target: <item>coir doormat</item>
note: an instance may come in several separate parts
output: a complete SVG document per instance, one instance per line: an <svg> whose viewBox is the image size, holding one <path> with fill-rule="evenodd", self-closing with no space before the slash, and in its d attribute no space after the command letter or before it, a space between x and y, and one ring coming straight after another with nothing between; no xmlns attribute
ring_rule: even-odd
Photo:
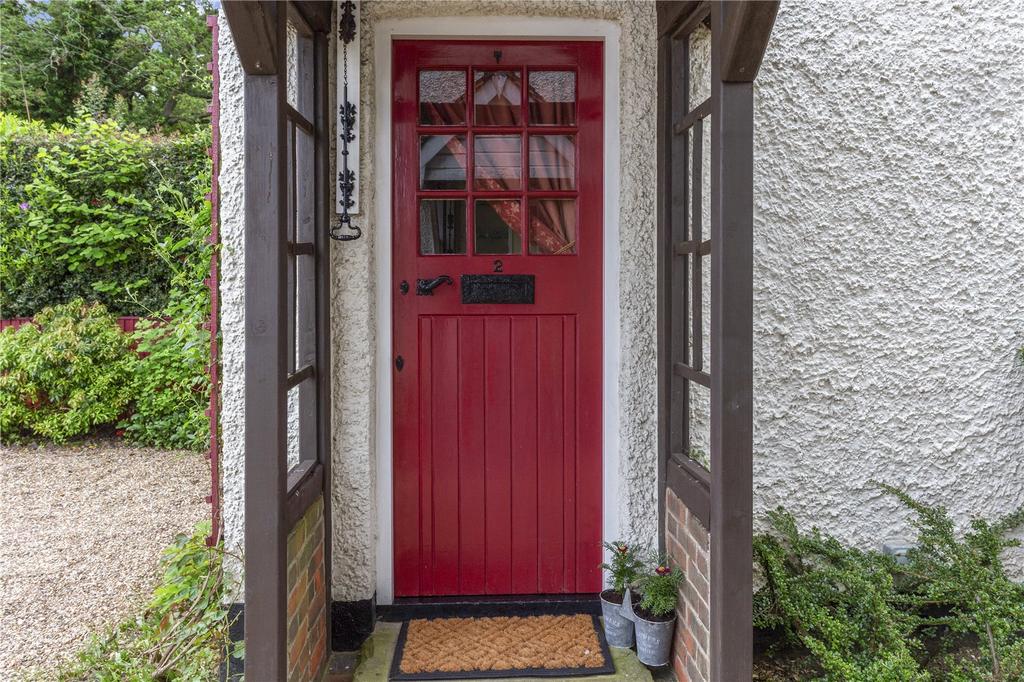
<svg viewBox="0 0 1024 682"><path fill-rule="evenodd" d="M589 614L416 619L403 622L390 672L391 680L431 680L476 678L567 677L613 673L614 667L598 618Z"/></svg>

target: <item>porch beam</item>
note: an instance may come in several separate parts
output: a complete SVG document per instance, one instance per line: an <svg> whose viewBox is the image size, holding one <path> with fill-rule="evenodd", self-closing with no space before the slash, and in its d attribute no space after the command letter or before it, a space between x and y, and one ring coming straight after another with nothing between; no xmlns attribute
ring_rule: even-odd
<svg viewBox="0 0 1024 682"><path fill-rule="evenodd" d="M682 0L674 2L656 2L657 24L659 28L658 33L659 37L675 33L679 27L683 26L695 18L701 18L708 11L708 2L699 0Z"/></svg>
<svg viewBox="0 0 1024 682"><path fill-rule="evenodd" d="M286 280L286 250L287 200L282 155L286 148L285 93L283 75L254 75L248 72L244 79L245 135L245 323L245 606L246 674L249 679L284 680L287 675L287 588L286 452L287 428L286 373L287 369ZM283 39L283 26L276 26L279 36Z"/></svg>
<svg viewBox="0 0 1024 682"><path fill-rule="evenodd" d="M739 2L730 3L729 17L724 27L721 39L722 47L722 80L728 82L753 82L757 76L777 14L779 5L778 0L744 0Z"/></svg>
<svg viewBox="0 0 1024 682"><path fill-rule="evenodd" d="M246 74L253 75L271 75L277 73L278 64L277 55L277 21L279 14L279 5L285 4L270 0L223 0L221 8L227 19L241 64ZM282 22L285 15L281 12Z"/></svg>
<svg viewBox="0 0 1024 682"><path fill-rule="evenodd" d="M711 234L712 248L711 340L715 365L711 374L711 527L711 680L723 682L752 678L752 480L752 239L753 91L752 82L725 82L723 70L732 54L723 39L712 41L712 117ZM717 3L712 4L712 36L726 36L748 13L740 4Z"/></svg>
<svg viewBox="0 0 1024 682"><path fill-rule="evenodd" d="M335 4L333 0L294 0L291 4L302 16L305 21L313 32L330 33L332 29L332 11Z"/></svg>

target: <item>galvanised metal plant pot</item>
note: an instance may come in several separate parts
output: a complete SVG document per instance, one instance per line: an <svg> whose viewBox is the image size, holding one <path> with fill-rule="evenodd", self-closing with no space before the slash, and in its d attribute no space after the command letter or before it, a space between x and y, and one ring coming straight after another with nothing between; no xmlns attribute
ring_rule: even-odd
<svg viewBox="0 0 1024 682"><path fill-rule="evenodd" d="M613 590L606 590L600 594L605 637L609 646L621 648L631 648L634 643L634 623L624 615L622 603L609 600L608 596L614 598L618 596Z"/></svg>
<svg viewBox="0 0 1024 682"><path fill-rule="evenodd" d="M635 618L635 634L638 659L647 666L656 667L666 666L670 662L675 622L675 614L669 620L648 620L634 612Z"/></svg>

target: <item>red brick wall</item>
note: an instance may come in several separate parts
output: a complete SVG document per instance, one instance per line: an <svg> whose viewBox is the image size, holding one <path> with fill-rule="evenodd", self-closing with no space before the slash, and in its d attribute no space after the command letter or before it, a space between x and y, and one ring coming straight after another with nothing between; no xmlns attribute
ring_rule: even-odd
<svg viewBox="0 0 1024 682"><path fill-rule="evenodd" d="M673 649L673 668L679 682L707 682L710 678L709 664L710 588L710 535L672 490L668 489L666 493L665 545L668 555L685 573L686 579L680 589L679 604L677 608L677 624Z"/></svg>
<svg viewBox="0 0 1024 682"><path fill-rule="evenodd" d="M321 497L311 506L289 534L287 545L288 559L288 682L309 682L320 679L327 659L327 633L326 629L327 607L325 584L323 501Z"/></svg>

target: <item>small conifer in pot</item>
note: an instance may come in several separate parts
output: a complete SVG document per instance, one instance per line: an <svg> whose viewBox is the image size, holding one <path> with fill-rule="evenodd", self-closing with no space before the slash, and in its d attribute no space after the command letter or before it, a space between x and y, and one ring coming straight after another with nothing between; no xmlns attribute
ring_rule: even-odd
<svg viewBox="0 0 1024 682"><path fill-rule="evenodd" d="M634 642L634 630L632 621L623 614L622 605L626 591L637 578L644 565L639 558L634 548L621 541L603 543L610 556L610 560L600 566L608 575L610 587L601 593L602 614L606 638L610 646L625 648L631 647Z"/></svg>
<svg viewBox="0 0 1024 682"><path fill-rule="evenodd" d="M640 601L633 606L638 658L647 665L656 667L667 665L670 658L675 622L675 611L678 600L679 589L685 579L684 574L678 566L673 566L666 557L660 557L654 566L636 580L636 588L639 593Z"/></svg>

